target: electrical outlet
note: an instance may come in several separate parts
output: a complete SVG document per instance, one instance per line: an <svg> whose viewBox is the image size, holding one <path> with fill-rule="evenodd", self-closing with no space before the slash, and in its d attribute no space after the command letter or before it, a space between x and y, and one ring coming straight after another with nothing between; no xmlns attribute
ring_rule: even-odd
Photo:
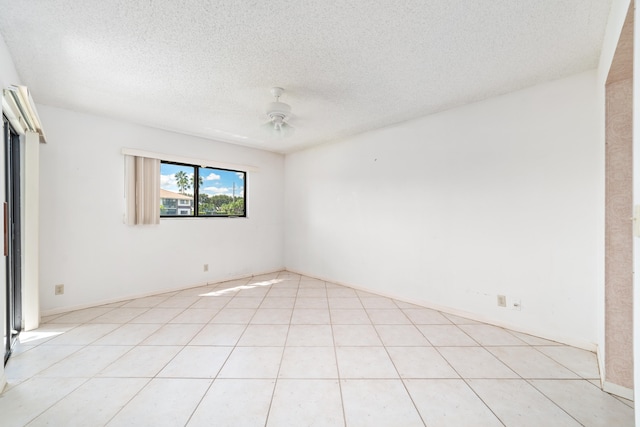
<svg viewBox="0 0 640 427"><path fill-rule="evenodd" d="M209 266L208 264L204 264L203 270L204 272L208 272L209 270Z"/></svg>
<svg viewBox="0 0 640 427"><path fill-rule="evenodd" d="M500 307L506 307L506 296L504 295L498 295L497 298L497 305Z"/></svg>
<svg viewBox="0 0 640 427"><path fill-rule="evenodd" d="M59 284L55 285L55 295L60 295L64 294L64 284Z"/></svg>

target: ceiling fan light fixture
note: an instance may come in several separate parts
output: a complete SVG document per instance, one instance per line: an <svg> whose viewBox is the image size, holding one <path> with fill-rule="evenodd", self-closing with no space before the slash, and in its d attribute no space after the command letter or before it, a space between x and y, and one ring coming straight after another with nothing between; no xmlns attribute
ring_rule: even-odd
<svg viewBox="0 0 640 427"><path fill-rule="evenodd" d="M284 116L277 115L273 115L272 117L271 115L271 122L273 123L274 127L274 129L279 130L281 130L284 123Z"/></svg>
<svg viewBox="0 0 640 427"><path fill-rule="evenodd" d="M269 134L271 138L279 139L287 137L293 134L294 128L282 120L278 117L273 120L266 123L262 125L265 132Z"/></svg>

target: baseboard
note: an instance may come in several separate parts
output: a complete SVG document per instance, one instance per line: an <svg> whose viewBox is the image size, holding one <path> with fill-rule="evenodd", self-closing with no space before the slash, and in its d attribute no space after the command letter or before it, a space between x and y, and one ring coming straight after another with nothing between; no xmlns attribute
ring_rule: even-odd
<svg viewBox="0 0 640 427"><path fill-rule="evenodd" d="M605 381L602 384L602 388L605 392L633 401L634 399L634 391L631 389Z"/></svg>
<svg viewBox="0 0 640 427"><path fill-rule="evenodd" d="M137 294L105 300L96 301L91 303L41 311L41 316L49 316L114 303L152 296L170 292L174 292L215 283L220 283L233 280L247 279L253 277L267 274L271 274L281 271L286 271L334 283L354 289L364 291L431 309L481 322L527 334L594 352L598 351L595 343L579 340L569 337L559 336L542 331L526 328L506 322L499 321L482 315L432 303L427 301L410 299L387 292L382 292L365 287L338 281L330 278L314 275L288 268L283 268L278 270L273 270L246 275L232 276L215 281L211 281Z"/></svg>
<svg viewBox="0 0 640 427"><path fill-rule="evenodd" d="M219 280L203 282L187 285L142 293L128 295L124 297L120 297L95 301L90 303L45 310L40 311L40 317L44 317L54 315L68 313L68 312L91 308L114 303L122 302L134 299L164 294L165 293L176 292L184 290L217 283L221 283L234 280L248 279L252 277L276 273L280 271L284 271L284 268L273 270L252 274L226 277Z"/></svg>
<svg viewBox="0 0 640 427"><path fill-rule="evenodd" d="M432 303L427 301L410 299L401 296L386 292L382 292L364 287L334 280L329 278L311 275L306 273L287 268L286 270L291 272L325 281L334 283L354 289L364 291L389 298L454 315L480 322L523 333L586 350L596 353L597 347L596 343L575 339L575 338L551 334L546 331L542 331L528 328L523 328L522 326L496 320L476 313L468 312L450 307Z"/></svg>

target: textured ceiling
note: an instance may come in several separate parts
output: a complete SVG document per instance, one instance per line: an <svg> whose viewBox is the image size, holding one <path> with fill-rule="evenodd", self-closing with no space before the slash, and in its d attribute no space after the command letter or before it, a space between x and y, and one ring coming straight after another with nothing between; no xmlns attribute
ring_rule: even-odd
<svg viewBox="0 0 640 427"><path fill-rule="evenodd" d="M85 111L174 131L280 152L289 152L562 77L596 67L611 0L504 0L286 1L91 0L0 0L0 31L7 44L23 84L27 85L38 103ZM286 88L281 100L293 106L295 133L286 139L272 140L259 125L266 121L264 105L273 100L268 89L276 85Z"/></svg>

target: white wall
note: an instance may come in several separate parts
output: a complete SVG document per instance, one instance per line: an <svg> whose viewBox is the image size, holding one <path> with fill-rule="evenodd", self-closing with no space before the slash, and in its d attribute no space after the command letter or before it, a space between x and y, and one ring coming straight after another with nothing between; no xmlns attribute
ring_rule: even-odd
<svg viewBox="0 0 640 427"><path fill-rule="evenodd" d="M286 208L285 260L288 269L447 309L588 348L595 348L597 271L601 225L601 176L595 173L603 161L596 102L596 71L592 71L361 135L342 141L288 155L285 162ZM496 307L497 293L521 299L522 311Z"/></svg>
<svg viewBox="0 0 640 427"><path fill-rule="evenodd" d="M4 88L12 84L19 84L20 80L18 76L12 59L2 36L0 36L0 87ZM6 202L5 187L5 171L4 148L0 146L0 203ZM6 303L5 286L3 285L0 291L0 323L3 335L6 328ZM3 256L0 260L0 282L4 284L6 273L6 257ZM4 368L4 364L0 362L0 390L1 392L5 385ZM4 132L3 125L0 123L0 131ZM4 346L0 353L4 356Z"/></svg>
<svg viewBox="0 0 640 427"><path fill-rule="evenodd" d="M118 299L258 273L283 269L283 155L216 142L56 108L39 105L38 110L47 134L48 144L41 146L40 199L40 297L42 314ZM159 226L127 226L123 224L124 158L120 151L124 147L259 167L259 172L248 174L248 218L162 219ZM65 284L65 295L54 296L54 284ZM204 263L209 264L209 273L202 272Z"/></svg>

